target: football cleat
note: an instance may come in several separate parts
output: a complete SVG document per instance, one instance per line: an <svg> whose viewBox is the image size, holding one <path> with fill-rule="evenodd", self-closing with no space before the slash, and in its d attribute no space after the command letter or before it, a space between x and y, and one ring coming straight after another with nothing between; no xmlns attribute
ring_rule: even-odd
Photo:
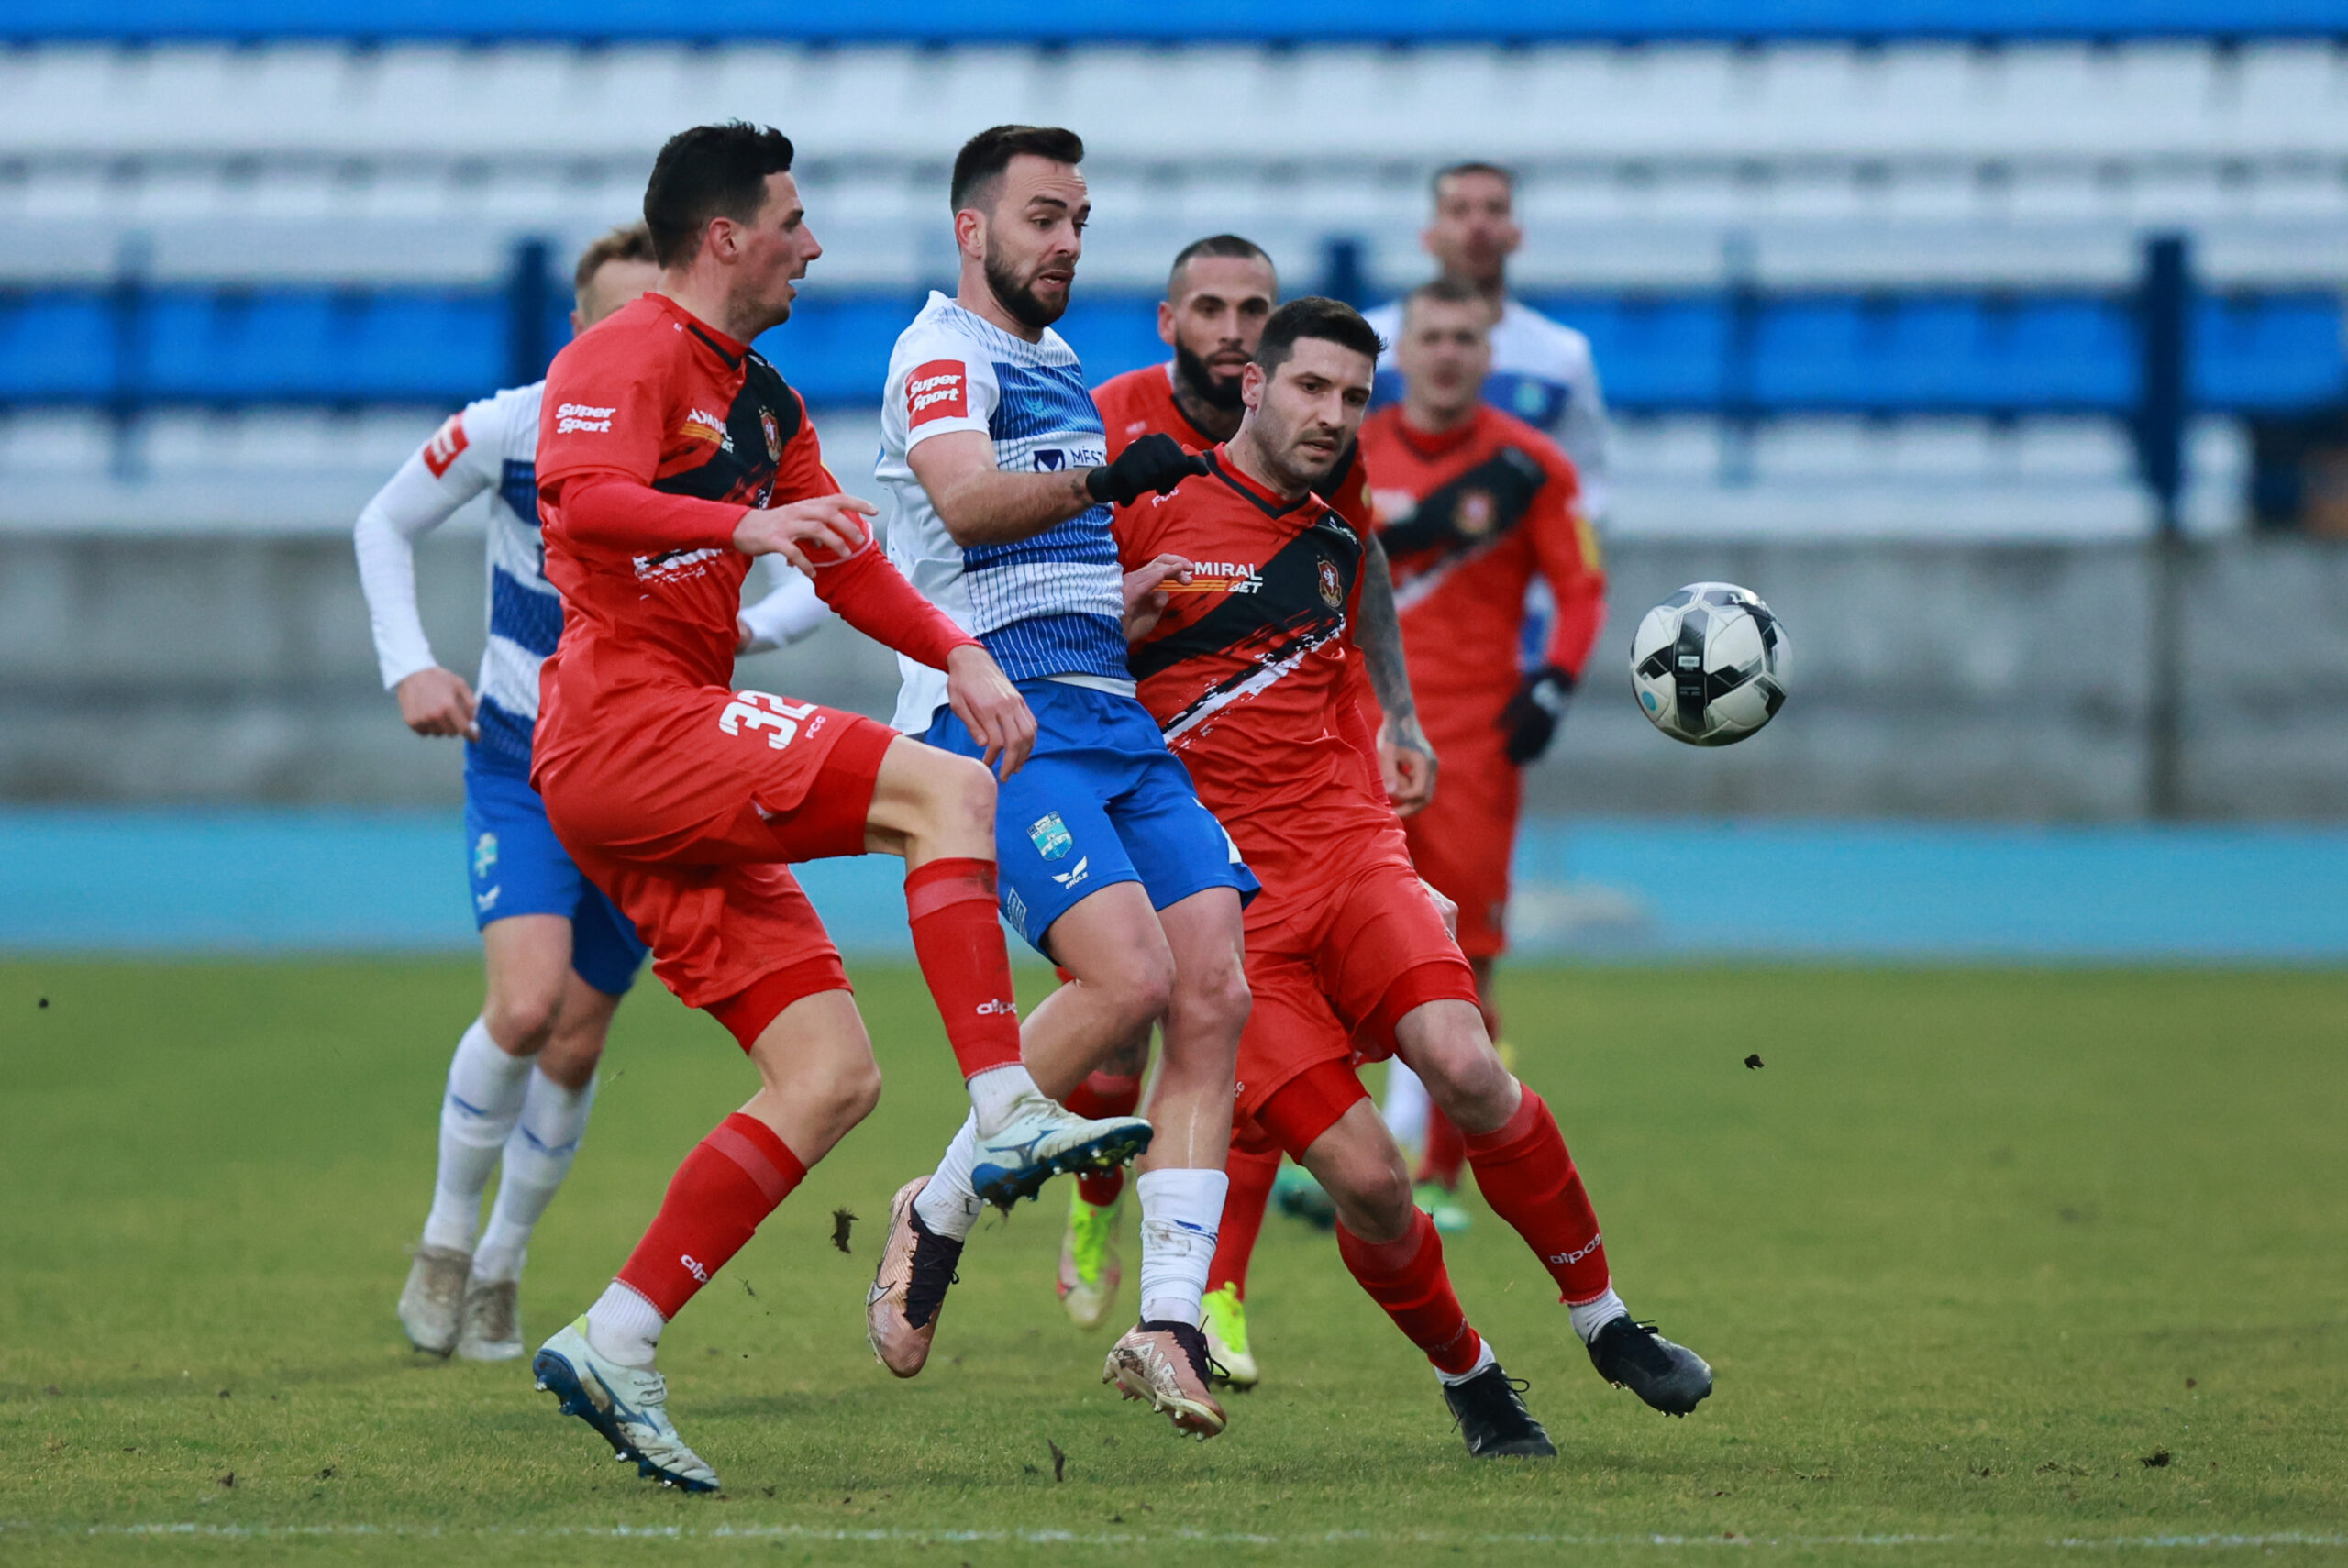
<svg viewBox="0 0 2348 1568"><path fill-rule="evenodd" d="M1149 1122L1136 1116L1093 1120L1078 1117L1039 1092L1031 1090L1019 1096L1005 1124L992 1134L979 1133L971 1177L972 1188L981 1199L1005 1208L1018 1199L1035 1197L1053 1175L1117 1168L1146 1150L1153 1133Z"/></svg>
<svg viewBox="0 0 2348 1568"><path fill-rule="evenodd" d="M1274 1180L1273 1201L1281 1214L1305 1222L1323 1231L1334 1231L1336 1216L1334 1201L1309 1171L1294 1163L1281 1165Z"/></svg>
<svg viewBox="0 0 2348 1568"><path fill-rule="evenodd" d="M1413 1190L1413 1203L1428 1215L1437 1232L1447 1235L1468 1231L1472 1221L1469 1212L1460 1205L1454 1192L1438 1182L1423 1180Z"/></svg>
<svg viewBox="0 0 2348 1568"><path fill-rule="evenodd" d="M1122 1276L1117 1238L1121 1202L1097 1208L1086 1201L1080 1191L1072 1193L1069 1220L1063 1242L1057 1283L1058 1293L1071 1320L1086 1330L1097 1329L1106 1320L1113 1306Z"/></svg>
<svg viewBox="0 0 2348 1568"><path fill-rule="evenodd" d="M1203 1297L1204 1319L1202 1329L1212 1374L1216 1380L1241 1390L1250 1389L1259 1381L1260 1372L1249 1350L1245 1306L1235 1285L1226 1284Z"/></svg>
<svg viewBox="0 0 2348 1568"><path fill-rule="evenodd" d="M411 1270L398 1301L397 1315L403 1328L415 1349L446 1358L458 1343L461 1309L471 1268L471 1253L452 1249L419 1244L414 1253Z"/></svg>
<svg viewBox="0 0 2348 1568"><path fill-rule="evenodd" d="M919 1374L927 1359L947 1290L954 1282L963 1242L933 1233L922 1221L914 1202L929 1179L925 1176L909 1182L896 1193L867 1307L868 1338L877 1360L895 1375L905 1379Z"/></svg>
<svg viewBox="0 0 2348 1568"><path fill-rule="evenodd" d="M455 1353L460 1358L477 1361L501 1361L519 1358L524 1353L518 1313L518 1282L487 1282L476 1280L469 1282L464 1294Z"/></svg>
<svg viewBox="0 0 2348 1568"><path fill-rule="evenodd" d="M1107 1355L1102 1381L1115 1384L1126 1399L1148 1399L1154 1410L1168 1414L1177 1430L1205 1440L1221 1432L1226 1425L1226 1415L1211 1392L1207 1349L1201 1330L1187 1324L1164 1321L1145 1321L1127 1331Z"/></svg>
<svg viewBox="0 0 2348 1568"><path fill-rule="evenodd" d="M582 1419L611 1444L619 1461L636 1463L640 1474L691 1492L715 1492L721 1484L713 1469L683 1443L667 1415L665 1380L658 1371L626 1367L596 1353L587 1339L587 1319L583 1315L548 1340L532 1361L537 1389L556 1394L561 1413Z"/></svg>
<svg viewBox="0 0 2348 1568"><path fill-rule="evenodd" d="M1609 1320L1590 1342L1588 1352L1600 1375L1617 1386L1627 1387L1652 1407L1668 1415L1685 1417L1713 1391L1712 1369L1695 1353L1663 1338L1653 1324L1634 1322L1627 1314Z"/></svg>
<svg viewBox="0 0 2348 1568"><path fill-rule="evenodd" d="M1481 1458L1521 1456L1554 1457L1556 1450L1543 1426L1532 1416L1520 1397L1526 1384L1510 1378L1496 1362L1465 1381L1444 1385L1445 1397L1471 1456Z"/></svg>

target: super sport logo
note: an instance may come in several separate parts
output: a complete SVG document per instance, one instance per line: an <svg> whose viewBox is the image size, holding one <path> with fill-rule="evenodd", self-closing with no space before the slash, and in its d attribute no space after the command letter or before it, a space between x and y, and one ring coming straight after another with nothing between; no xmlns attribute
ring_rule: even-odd
<svg viewBox="0 0 2348 1568"><path fill-rule="evenodd" d="M907 381L906 393L909 425L917 425L934 419L951 417L968 417L966 365L958 361L939 360L928 362L915 368Z"/></svg>
<svg viewBox="0 0 2348 1568"><path fill-rule="evenodd" d="M599 407L579 403L566 403L558 407L556 430L559 435L577 432L609 433L615 407Z"/></svg>
<svg viewBox="0 0 2348 1568"><path fill-rule="evenodd" d="M449 469L470 444L460 414L451 414L422 449L422 459L434 479L444 478Z"/></svg>

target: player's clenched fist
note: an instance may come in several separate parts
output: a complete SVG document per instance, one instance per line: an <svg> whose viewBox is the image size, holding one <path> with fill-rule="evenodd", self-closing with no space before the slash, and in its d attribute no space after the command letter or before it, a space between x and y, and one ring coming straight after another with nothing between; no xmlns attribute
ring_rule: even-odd
<svg viewBox="0 0 2348 1568"><path fill-rule="evenodd" d="M733 547L746 555L779 554L798 569L810 572L857 555L872 538L865 518L877 514L875 504L852 495L836 494L746 513L734 530Z"/></svg>
<svg viewBox="0 0 2348 1568"><path fill-rule="evenodd" d="M1182 556L1166 553L1124 576L1124 630L1128 644L1135 643L1147 636L1160 620L1169 602L1168 581L1189 584L1191 578L1191 563Z"/></svg>
<svg viewBox="0 0 2348 1568"><path fill-rule="evenodd" d="M984 759L1000 778L1008 778L1026 759L1032 750L1036 732L1036 721L1024 698L988 653L975 645L965 645L947 656L947 692L950 708L985 749Z"/></svg>
<svg viewBox="0 0 2348 1568"><path fill-rule="evenodd" d="M477 741L476 700L466 681L454 672L436 666L413 673L397 683L396 695L403 720L415 734L430 736L460 736Z"/></svg>
<svg viewBox="0 0 2348 1568"><path fill-rule="evenodd" d="M1206 473L1207 466L1203 457L1185 451L1172 436L1155 431L1133 442L1108 466L1091 469L1086 476L1086 490L1094 501L1129 506L1144 493L1167 493L1174 490L1185 478Z"/></svg>

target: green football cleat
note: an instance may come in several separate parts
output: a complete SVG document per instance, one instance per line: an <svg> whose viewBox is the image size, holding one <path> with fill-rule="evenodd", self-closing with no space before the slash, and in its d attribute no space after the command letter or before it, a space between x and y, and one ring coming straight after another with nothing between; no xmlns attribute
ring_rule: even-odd
<svg viewBox="0 0 2348 1568"><path fill-rule="evenodd" d="M1413 1192L1413 1200L1417 1207L1428 1214L1438 1232L1448 1235L1463 1232L1471 1227L1471 1215L1457 1200L1456 1194L1437 1182L1428 1181L1418 1184Z"/></svg>
<svg viewBox="0 0 2348 1568"><path fill-rule="evenodd" d="M1106 1321L1113 1307L1121 1279L1118 1235L1122 1201L1097 1208L1086 1201L1080 1191L1072 1191L1068 1226L1064 1237L1057 1283L1058 1293L1071 1320L1083 1329L1096 1329Z"/></svg>
<svg viewBox="0 0 2348 1568"><path fill-rule="evenodd" d="M1282 1164L1275 1177L1272 1200L1279 1212L1325 1231L1335 1230L1336 1216L1334 1201L1309 1171L1295 1164Z"/></svg>
<svg viewBox="0 0 2348 1568"><path fill-rule="evenodd" d="M1203 1297L1203 1328L1211 1365L1215 1380L1239 1389L1252 1388L1259 1380L1260 1371L1249 1350L1245 1306L1235 1286L1227 1284Z"/></svg>
<svg viewBox="0 0 2348 1568"><path fill-rule="evenodd" d="M626 1367L595 1353L587 1339L584 1315L551 1337L533 1359L537 1388L557 1394L561 1413L581 1418L610 1443L620 1462L635 1462L641 1474L690 1492L715 1492L721 1485L714 1470L683 1443L665 1411L666 1382L658 1371Z"/></svg>

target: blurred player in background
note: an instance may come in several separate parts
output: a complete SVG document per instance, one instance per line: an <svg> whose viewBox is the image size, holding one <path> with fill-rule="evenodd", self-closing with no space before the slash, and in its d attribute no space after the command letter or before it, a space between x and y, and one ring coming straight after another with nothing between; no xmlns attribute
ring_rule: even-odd
<svg viewBox="0 0 2348 1568"><path fill-rule="evenodd" d="M1134 695L1111 507L1170 491L1203 467L1168 435L1145 434L1113 458L1076 356L1050 326L1065 313L1090 212L1079 138L1061 128L1000 126L971 138L957 157L950 196L961 270L955 299L936 293L894 348L884 398L880 479L890 497L889 549L909 577L995 652L1036 713L1037 743L1029 764L1002 789L996 820L1004 919L1072 977L1036 1007L1023 1030L1023 1058L1045 1092L1069 1100L1089 1074L1162 1016L1165 1045L1149 1110L1152 1142L1137 1166L1143 1236L1139 1320L1112 1349L1104 1375L1202 1438L1222 1430L1224 1415L1211 1395L1200 1303L1224 1206L1235 1053L1248 1002L1240 957L1243 902L1257 885ZM1034 1192L1001 1179L1002 1151L967 1121L934 1173L900 1189L867 1310L874 1353L900 1377L925 1364L946 1290L982 1203ZM896 726L948 750L973 756L977 745L928 672L905 660Z"/></svg>
<svg viewBox="0 0 2348 1568"><path fill-rule="evenodd" d="M794 149L779 131L737 123L682 131L660 149L643 202L661 271L659 285L562 350L547 377L538 470L549 580L564 595L565 632L546 669L533 774L560 841L648 939L662 982L733 1032L759 1073L760 1089L686 1157L635 1253L588 1312L548 1340L533 1361L538 1382L645 1474L693 1490L715 1489L717 1476L678 1436L654 1363L663 1329L878 1099L880 1077L839 955L786 863L870 852L901 855L913 945L986 1136L1003 1136L1036 1162L1147 1131L1140 1123L1087 1124L1039 1094L1023 1066L1005 940L994 917L993 764L1013 774L1034 744L1033 716L993 658L888 564L864 521L872 504L838 492L801 397L749 344L790 315L798 281L820 253L791 174ZM754 556L777 553L813 578L817 594L858 630L942 673L941 697L980 739L986 762L947 755L857 714L731 686L741 586Z"/></svg>
<svg viewBox="0 0 2348 1568"><path fill-rule="evenodd" d="M1380 536L1392 565L1412 684L1431 717L1431 735L1445 765L1441 796L1406 826L1420 872L1459 905L1458 942L1474 966L1489 1030L1501 1035L1492 984L1494 961L1503 952L1511 859L1522 801L1522 769L1546 750L1604 620L1604 581L1599 546L1580 501L1575 465L1538 429L1479 400L1490 356L1490 302L1466 282L1445 277L1420 288L1405 300L1400 338L1390 352L1404 376L1403 402L1379 410L1366 422L1361 440L1374 470ZM1437 1107L1427 1108L1420 1201L1455 1230L1466 1218L1452 1198L1466 1154L1458 1131ZM1519 672L1529 584L1545 584L1554 606L1534 668Z"/></svg>
<svg viewBox="0 0 2348 1568"><path fill-rule="evenodd" d="M1209 454L1210 474L1121 519L1120 544L1135 607L1133 664L1144 702L1266 885L1248 912L1246 969L1254 1004L1239 1049L1240 1107L1319 1178L1336 1205L1340 1254L1359 1283L1431 1361L1470 1452L1479 1456L1556 1452L1459 1306L1432 1220L1414 1206L1401 1152L1367 1098L1356 1064L1399 1054L1412 1062L1468 1134L1479 1187L1558 1283L1574 1327L1601 1374L1667 1413L1685 1414L1711 1391L1702 1359L1634 1322L1612 1287L1597 1220L1553 1116L1501 1064L1482 1022L1475 978L1414 868L1355 695L1356 637L1375 564L1369 535L1313 493L1349 449L1367 407L1380 339L1349 306L1313 297L1284 304L1268 320L1244 383L1246 412L1237 436Z"/></svg>
<svg viewBox="0 0 2348 1568"><path fill-rule="evenodd" d="M354 535L382 678L414 732L466 739L466 828L474 911L486 955L484 1009L460 1038L446 1081L434 1198L397 1314L418 1350L491 1361L523 1353L516 1290L531 1231L569 1170L584 1132L609 1023L646 951L637 933L559 845L527 779L542 660L553 651L562 623L559 599L545 580L535 483L541 382L480 399L449 419L364 508ZM476 691L434 659L417 611L413 542L488 491L489 639ZM648 231L640 224L604 235L581 254L574 276L574 337L659 282ZM743 613L744 649L803 637L829 615L803 575L789 571L785 584ZM493 1166L503 1174L487 1231L475 1247L481 1204Z"/></svg>
<svg viewBox="0 0 2348 1568"><path fill-rule="evenodd" d="M1505 267L1524 238L1513 211L1514 179L1507 169L1486 162L1466 162L1443 169L1433 180L1434 212L1421 239L1445 278L1467 285L1489 304L1493 315L1489 330L1490 362L1481 386L1482 400L1547 435L1571 459L1579 480L1581 513L1595 526L1605 522L1609 426L1604 401L1588 339L1577 330L1542 315L1508 293ZM1398 1066L1390 1076L1385 1113L1400 1137L1423 1150L1422 1195L1446 1230L1465 1229L1468 1213L1448 1198L1461 1176L1458 1136L1430 1111L1425 1093L1408 1069ZM1563 613L1542 579L1531 585L1515 657L1524 668L1528 695L1561 702L1563 689L1541 668L1555 618ZM1387 404L1401 395L1401 303L1368 313L1390 348L1380 369L1379 403ZM1455 893L1463 906L1463 944L1479 962L1488 999L1491 955L1479 955L1485 917L1468 909L1468 897ZM1499 953L1495 915L1491 955Z"/></svg>
<svg viewBox="0 0 2348 1568"><path fill-rule="evenodd" d="M1236 435L1244 411L1241 382L1279 296L1278 275L1267 252L1241 236L1224 234L1194 241L1175 256L1157 316L1158 335L1175 352L1171 361L1124 373L1094 389L1113 460L1132 442L1152 433L1165 433L1192 449L1206 449ZM1244 1309L1246 1270L1283 1155L1278 1142L1243 1115L1234 1129L1224 1220L1209 1275L1203 1324L1210 1353L1224 1381L1245 1388L1257 1382L1260 1373L1250 1349ZM1394 808L1405 816L1426 804L1434 782L1434 756L1419 725L1404 668L1383 558L1373 536L1365 637L1373 671L1385 679L1370 712L1390 715L1379 744ZM1120 1282L1117 1238L1122 1171L1081 1177L1075 1185L1056 1286L1072 1319L1088 1329L1106 1319ZM1146 1029L1082 1084L1068 1103L1082 1115L1124 1114L1137 1103L1149 1045ZM1351 442L1325 483L1332 504L1367 535L1372 522L1368 469ZM1117 510L1120 531L1157 502L1146 500Z"/></svg>

